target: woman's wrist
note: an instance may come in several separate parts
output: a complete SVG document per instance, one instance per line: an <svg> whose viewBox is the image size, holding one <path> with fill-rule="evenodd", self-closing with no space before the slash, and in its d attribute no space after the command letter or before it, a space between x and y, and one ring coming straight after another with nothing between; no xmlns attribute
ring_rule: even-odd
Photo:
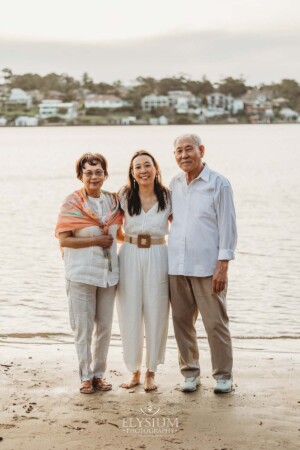
<svg viewBox="0 0 300 450"><path fill-rule="evenodd" d="M100 245L99 240L99 236L95 237L97 236L93 237L91 237L90 240L90 247L94 246L98 246Z"/></svg>

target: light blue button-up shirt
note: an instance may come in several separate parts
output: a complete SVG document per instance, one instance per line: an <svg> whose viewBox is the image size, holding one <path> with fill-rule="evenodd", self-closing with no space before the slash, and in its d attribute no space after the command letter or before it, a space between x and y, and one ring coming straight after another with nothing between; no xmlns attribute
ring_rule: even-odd
<svg viewBox="0 0 300 450"><path fill-rule="evenodd" d="M173 178L170 184L172 202L173 220L168 241L169 263L169 274L201 277L210 276L214 273L218 260L233 260L237 241L236 217L231 186L228 180L223 176L213 171L206 164L200 174L191 183L187 185L186 174L182 172Z"/></svg>

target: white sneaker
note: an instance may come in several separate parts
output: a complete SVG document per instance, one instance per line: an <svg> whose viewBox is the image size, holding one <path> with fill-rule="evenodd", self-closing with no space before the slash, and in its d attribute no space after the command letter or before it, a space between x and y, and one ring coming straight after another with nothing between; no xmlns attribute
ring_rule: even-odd
<svg viewBox="0 0 300 450"><path fill-rule="evenodd" d="M191 392L195 391L200 384L200 378L199 376L197 377L191 377L185 378L185 380L181 383L180 387L181 391L186 392Z"/></svg>
<svg viewBox="0 0 300 450"><path fill-rule="evenodd" d="M219 379L218 381L217 379L214 389L214 393L228 393L232 391L232 380L230 379Z"/></svg>

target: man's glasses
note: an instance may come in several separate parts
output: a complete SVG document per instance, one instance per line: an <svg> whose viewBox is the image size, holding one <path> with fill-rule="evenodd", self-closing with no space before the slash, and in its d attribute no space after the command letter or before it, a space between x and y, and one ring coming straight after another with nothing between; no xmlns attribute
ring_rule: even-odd
<svg viewBox="0 0 300 450"><path fill-rule="evenodd" d="M94 174L97 177L102 177L104 174L104 170L96 170L95 172L89 171L83 171L83 173L87 178L91 178Z"/></svg>

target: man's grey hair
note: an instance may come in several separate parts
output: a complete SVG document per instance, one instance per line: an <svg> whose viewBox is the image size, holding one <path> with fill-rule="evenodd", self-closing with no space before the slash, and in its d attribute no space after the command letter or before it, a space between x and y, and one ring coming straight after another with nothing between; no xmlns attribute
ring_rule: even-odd
<svg viewBox="0 0 300 450"><path fill-rule="evenodd" d="M176 148L177 142L179 140L183 138L191 138L198 147L201 145L201 139L198 135L194 134L193 134L185 133L187 134L183 134L177 137L174 142L174 148Z"/></svg>

